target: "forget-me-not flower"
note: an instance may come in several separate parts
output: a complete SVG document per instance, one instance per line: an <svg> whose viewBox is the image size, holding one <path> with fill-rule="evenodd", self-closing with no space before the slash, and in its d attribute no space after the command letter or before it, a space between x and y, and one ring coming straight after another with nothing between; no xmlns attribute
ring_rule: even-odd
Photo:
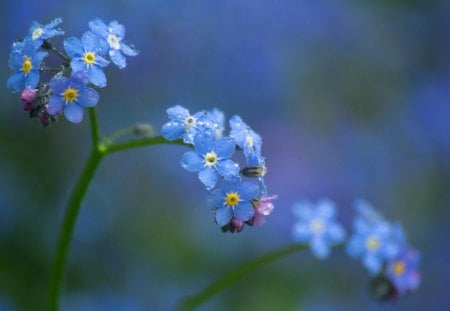
<svg viewBox="0 0 450 311"><path fill-rule="evenodd" d="M84 33L81 40L75 37L71 37L64 40L64 46L65 50L71 59L71 67L73 72L82 71L86 72L88 78L91 83L98 87L105 87L107 80L102 68L107 66L110 62L100 56L105 54L107 50L101 45L99 37L89 31Z"/></svg>
<svg viewBox="0 0 450 311"><path fill-rule="evenodd" d="M125 30L124 26L120 24L116 21L111 22L107 26L101 19L97 18L89 22L89 26L92 32L100 38L100 44L107 47L108 52L111 59L114 64L115 64L121 69L126 67L126 59L125 55L130 56L134 56L138 55L138 51L133 47L123 42L125 34Z"/></svg>
<svg viewBox="0 0 450 311"><path fill-rule="evenodd" d="M330 200L322 199L315 205L309 202L300 202L294 205L293 209L294 213L298 218L298 221L293 229L293 237L296 242L309 243L311 249L313 253L317 258L322 259L328 257L330 250L330 246L337 244L343 241L345 237L345 232L342 226L335 219L335 205Z"/></svg>
<svg viewBox="0 0 450 311"><path fill-rule="evenodd" d="M261 152L262 140L260 136L255 132L238 116L233 116L229 121L231 129L230 136L234 138L238 146L243 150L248 164L255 165L259 165L261 156Z"/></svg>
<svg viewBox="0 0 450 311"><path fill-rule="evenodd" d="M35 89L39 82L39 68L43 59L49 54L46 52L36 51L35 46L32 40L27 38L22 42L13 44L8 63L9 66L14 72L9 78L7 82L7 87L14 93L20 92L26 88Z"/></svg>
<svg viewBox="0 0 450 311"><path fill-rule="evenodd" d="M253 217L255 212L251 200L258 199L259 193L259 188L256 183L248 182L241 183L240 177L232 180L224 181L221 189L217 189L210 194L208 198L208 205L215 210L215 219L218 225L221 227L225 226L230 223L233 217L244 222L249 220Z"/></svg>
<svg viewBox="0 0 450 311"><path fill-rule="evenodd" d="M28 32L28 37L34 42L36 49L41 47L44 39L48 39L59 35L63 35L64 31L56 27L63 22L61 18L56 18L49 23L45 25L43 25L35 21L31 25Z"/></svg>
<svg viewBox="0 0 450 311"><path fill-rule="evenodd" d="M421 278L418 270L418 266L420 259L420 255L418 251L412 248L405 248L398 256L388 263L386 270L386 274L387 278L391 281L399 294L402 295L412 290L414 290L419 286Z"/></svg>
<svg viewBox="0 0 450 311"><path fill-rule="evenodd" d="M194 136L199 132L208 131L214 134L215 130L215 127L213 123L204 111L191 115L189 111L180 105L169 108L167 111L170 121L163 125L161 132L163 137L169 140L174 140L182 138L185 143L193 144Z"/></svg>
<svg viewBox="0 0 450 311"><path fill-rule="evenodd" d="M78 71L73 74L70 79L62 77L55 77L50 81L50 85L53 95L49 100L47 107L47 113L51 115L58 115L62 110L68 120L74 123L80 123L83 119L83 107L94 107L97 103L99 99L99 94L93 89L87 86L89 81L84 71Z"/></svg>
<svg viewBox="0 0 450 311"><path fill-rule="evenodd" d="M217 109L213 109L212 111L207 111L207 116L211 121L215 130L215 134L216 138L220 138L222 137L225 130L225 116L223 112Z"/></svg>
<svg viewBox="0 0 450 311"><path fill-rule="evenodd" d="M376 274L380 272L384 262L391 260L396 257L403 246L405 242L403 231L399 225L393 226L382 218L366 201L359 200L355 203L358 215L354 221L353 226L354 231L347 245L347 252L350 256L360 258L365 266L371 274Z"/></svg>
<svg viewBox="0 0 450 311"><path fill-rule="evenodd" d="M230 178L239 174L239 164L229 159L236 149L235 141L229 137L225 137L215 140L211 133L205 132L200 132L195 135L194 140L194 145L195 151L188 151L182 156L181 165L187 170L193 172L198 172L198 176L201 182L205 185L208 190L212 189L216 184L219 178L219 175L225 178Z"/></svg>

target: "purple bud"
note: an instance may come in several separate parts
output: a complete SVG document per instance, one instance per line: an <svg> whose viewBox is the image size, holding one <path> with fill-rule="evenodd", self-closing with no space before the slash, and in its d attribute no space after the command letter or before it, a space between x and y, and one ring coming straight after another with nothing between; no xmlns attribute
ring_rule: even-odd
<svg viewBox="0 0 450 311"><path fill-rule="evenodd" d="M241 231L244 225L244 222L235 217L233 217L231 222L234 227L238 232Z"/></svg>
<svg viewBox="0 0 450 311"><path fill-rule="evenodd" d="M23 109L25 110L23 111L29 111L33 110L34 106L33 102L25 102L24 105Z"/></svg>
<svg viewBox="0 0 450 311"><path fill-rule="evenodd" d="M25 88L22 92L20 96L21 100L26 104L32 103L37 97L37 90L34 90L29 88Z"/></svg>

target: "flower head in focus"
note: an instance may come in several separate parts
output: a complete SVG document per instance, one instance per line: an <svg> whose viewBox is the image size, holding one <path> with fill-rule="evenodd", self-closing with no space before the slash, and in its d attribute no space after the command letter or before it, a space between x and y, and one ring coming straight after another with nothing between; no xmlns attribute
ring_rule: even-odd
<svg viewBox="0 0 450 311"><path fill-rule="evenodd" d="M335 221L335 207L334 203L326 199L322 199L315 205L309 202L300 202L293 206L293 210L298 219L298 221L293 229L293 237L296 242L309 243L311 249L313 253L317 258L322 259L328 257L330 250L330 246L343 242L345 236L345 232L342 226Z"/></svg>
<svg viewBox="0 0 450 311"><path fill-rule="evenodd" d="M106 59L102 57L107 51L100 43L100 39L88 30L82 37L81 40L75 37L71 37L64 40L64 46L65 50L71 59L71 63L70 64L73 72L84 71L91 83L98 87L105 87L107 82L106 77L102 69L110 63Z"/></svg>
<svg viewBox="0 0 450 311"><path fill-rule="evenodd" d="M238 116L233 116L229 121L231 129L230 136L234 138L238 146L242 149L247 160L247 164L256 165L260 163L261 153L262 140L260 136L255 132Z"/></svg>
<svg viewBox="0 0 450 311"><path fill-rule="evenodd" d="M100 18L96 18L90 22L89 21L89 26L93 34L94 34L100 38L100 44L107 50L112 62L116 65L121 69L126 67L126 56L136 56L139 52L134 47L123 42L125 35L125 30L124 26L120 24L116 21L112 21L107 26Z"/></svg>
<svg viewBox="0 0 450 311"><path fill-rule="evenodd" d="M64 31L56 27L63 22L61 18L54 18L49 24L43 25L35 21L31 25L28 32L28 37L34 42L36 50L42 46L44 40L60 35L64 35Z"/></svg>
<svg viewBox="0 0 450 311"><path fill-rule="evenodd" d="M49 54L45 52L36 51L35 46L32 40L27 38L22 42L13 44L11 54L10 52L8 64L10 68L14 72L9 78L7 82L7 87L14 93L22 92L25 88L34 89L38 86L40 76L39 73L39 68L43 59Z"/></svg>
<svg viewBox="0 0 450 311"><path fill-rule="evenodd" d="M89 81L84 71L79 71L74 73L70 79L61 77L55 77L50 81L50 85L53 95L50 99L47 108L47 113L53 116L63 112L68 120L74 123L80 123L83 119L83 107L94 107L97 103L99 99L98 93L87 85Z"/></svg>

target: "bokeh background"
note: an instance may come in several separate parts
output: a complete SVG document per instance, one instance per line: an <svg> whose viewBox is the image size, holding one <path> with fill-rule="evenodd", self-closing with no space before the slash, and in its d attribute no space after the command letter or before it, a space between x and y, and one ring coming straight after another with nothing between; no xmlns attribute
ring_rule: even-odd
<svg viewBox="0 0 450 311"><path fill-rule="evenodd" d="M449 238L450 212L450 2L446 0L340 0L285 0L169 1L165 0L29 1L1 1L1 53L0 158L0 310L44 310L54 246L68 195L89 150L89 123L74 125L63 119L47 128L29 118L17 96L5 88L10 71L6 64L12 41L26 33L33 19L45 23L58 16L63 18L67 36L81 36L91 19L117 20L127 26L126 40L139 48L140 56L129 59L126 70L107 67L108 86L101 90L98 112L103 134L138 122L151 122L157 130L166 120L166 108L179 103L193 111L218 107L229 117L237 113L261 135L269 172L266 179L270 192L279 195L274 212L264 227L247 228L239 234L223 234L213 222L213 215L206 205L206 191L195 175L183 170L178 163L185 149L179 146L150 147L111 155L102 163L84 201L71 250L62 302L63 310L171 310L182 297L196 292L223 274L268 251L290 244L290 229L294 222L290 208L296 200L327 197L338 203L340 220L349 228L354 214L352 204L358 196L370 200L389 220L402 222L411 243L421 250L422 288L399 302L383 304L370 299L367 289L368 275L360 263L337 250L328 261L316 261L308 252L294 254L247 276L209 301L202 310L448 310L450 291ZM61 37L52 41L62 48Z"/></svg>

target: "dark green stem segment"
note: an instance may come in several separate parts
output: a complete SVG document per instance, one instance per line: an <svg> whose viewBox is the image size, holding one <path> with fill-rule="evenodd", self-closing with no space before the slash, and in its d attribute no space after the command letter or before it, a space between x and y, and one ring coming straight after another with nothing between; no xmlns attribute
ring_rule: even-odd
<svg viewBox="0 0 450 311"><path fill-rule="evenodd" d="M62 281L67 259L67 255L69 250L75 225L78 217L80 206L90 182L104 154L97 149L93 149L73 189L68 202L63 223L60 229L59 237L57 242L52 274L51 287L50 310L54 311L58 310L58 300Z"/></svg>
<svg viewBox="0 0 450 311"><path fill-rule="evenodd" d="M296 244L276 250L247 263L227 274L208 286L198 293L192 296L188 297L181 301L180 305L178 306L177 310L182 311L192 310L199 306L203 303L226 287L232 284L239 279L259 268L285 256L300 250L307 249L309 245Z"/></svg>

